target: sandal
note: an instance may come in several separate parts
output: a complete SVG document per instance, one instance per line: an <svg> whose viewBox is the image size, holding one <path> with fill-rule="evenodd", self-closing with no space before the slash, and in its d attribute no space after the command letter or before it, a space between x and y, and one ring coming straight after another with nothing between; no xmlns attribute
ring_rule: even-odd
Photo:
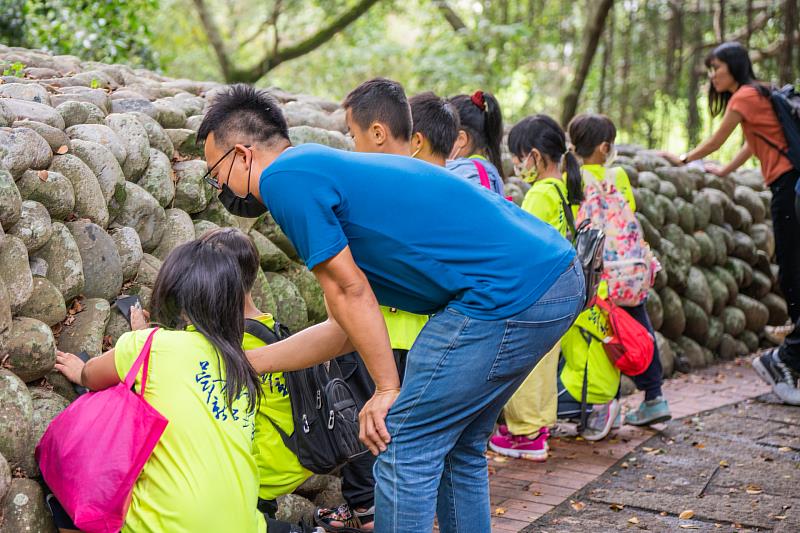
<svg viewBox="0 0 800 533"><path fill-rule="evenodd" d="M362 529L364 525L374 523L375 510L374 505L365 511L352 510L347 503L345 503L334 509L321 508L316 510L314 516L316 524L326 530L324 531L335 533L372 533L372 529ZM333 522L342 522L343 526L334 526L330 524Z"/></svg>

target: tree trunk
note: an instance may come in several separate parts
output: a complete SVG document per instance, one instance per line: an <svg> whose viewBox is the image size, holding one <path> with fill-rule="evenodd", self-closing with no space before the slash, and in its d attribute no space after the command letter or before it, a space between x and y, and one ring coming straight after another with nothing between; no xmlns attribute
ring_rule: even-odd
<svg viewBox="0 0 800 533"><path fill-rule="evenodd" d="M725 0L718 0L717 8L716 8L714 16L714 29L717 42L720 43L724 42L725 38L725 9L726 5Z"/></svg>
<svg viewBox="0 0 800 533"><path fill-rule="evenodd" d="M585 30L586 35L583 54L578 68L569 89L564 98L562 106L561 123L566 125L574 115L576 111L581 93L593 59L595 55L598 43L604 27L607 16L613 4L613 0L599 0L595 12L588 20Z"/></svg>
<svg viewBox="0 0 800 533"><path fill-rule="evenodd" d="M694 48L690 61L688 76L687 96L688 100L688 112L687 129L688 145L687 149L690 149L697 145L700 139L701 119L698 106L699 96L699 90L701 71L698 67L702 58L701 54L702 44L702 24L696 21L692 26L692 37ZM698 8L701 0L697 0Z"/></svg>
<svg viewBox="0 0 800 533"><path fill-rule="evenodd" d="M632 64L631 59L631 55L633 44L632 36L635 19L635 11L630 9L626 29L625 36L622 72L622 84L621 97L619 100L620 109L619 113L620 119L620 128L627 128L629 124L628 112L630 100L630 72Z"/></svg>
<svg viewBox="0 0 800 533"><path fill-rule="evenodd" d="M793 56L795 44L795 35L798 29L798 11L797 0L784 0L784 42L779 60L779 77L781 84L794 83L796 75L793 68Z"/></svg>
<svg viewBox="0 0 800 533"><path fill-rule="evenodd" d="M612 62L615 26L615 11L612 7L610 14L609 24L605 32L605 37L603 45L603 51L601 77L598 99L598 112L605 113L606 109L605 102L608 94L613 94L613 89L609 88L607 91L607 85L613 82L614 77L613 72L610 72Z"/></svg>

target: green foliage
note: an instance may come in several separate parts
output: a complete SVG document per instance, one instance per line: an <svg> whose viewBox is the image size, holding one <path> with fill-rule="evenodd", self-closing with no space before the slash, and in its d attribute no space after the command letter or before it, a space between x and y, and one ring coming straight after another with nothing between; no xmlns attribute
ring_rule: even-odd
<svg viewBox="0 0 800 533"><path fill-rule="evenodd" d="M6 76L22 77L25 66L22 62L15 62L4 70L2 74Z"/></svg>

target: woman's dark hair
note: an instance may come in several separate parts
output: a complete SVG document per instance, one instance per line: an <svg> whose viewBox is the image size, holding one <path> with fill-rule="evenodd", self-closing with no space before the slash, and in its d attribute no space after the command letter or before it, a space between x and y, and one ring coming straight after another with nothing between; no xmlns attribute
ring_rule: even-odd
<svg viewBox="0 0 800 533"><path fill-rule="evenodd" d="M566 173L566 180L568 200L571 205L580 204L584 199L580 166L576 157L568 148L566 142L566 136L563 130L555 120L547 115L537 114L523 119L512 128L508 137L508 147L510 152L520 160L525 160L534 148L545 158L552 163L561 164L563 169Z"/></svg>
<svg viewBox="0 0 800 533"><path fill-rule="evenodd" d="M739 85L751 85L763 96L770 96L767 88L757 81L747 49L738 42L726 42L716 47L705 59L705 66L711 69L711 61L715 59L726 64L731 75ZM731 91L717 92L712 83L709 83L708 101L711 115L715 117L724 112L732 95Z"/></svg>
<svg viewBox="0 0 800 533"><path fill-rule="evenodd" d="M496 168L500 175L504 177L503 168L500 151L503 133L503 121L500 107L498 102L492 94L480 91L476 91L472 96L466 95L459 95L451 98L450 101L458 111L460 122L460 129L465 131L469 135L474 151L483 151L489 160Z"/></svg>
<svg viewBox="0 0 800 533"><path fill-rule="evenodd" d="M196 240L176 247L163 262L153 288L152 303L152 317L154 322L170 329L181 329L191 323L215 348L218 356L224 364L225 386L226 402L229 409L240 394L248 394L248 409L254 410L262 394L259 377L247 359L241 345L244 333L244 285L239 265L227 248L220 244Z"/></svg>
<svg viewBox="0 0 800 533"><path fill-rule="evenodd" d="M605 142L614 143L617 132L615 125L607 116L598 114L588 113L583 113L575 116L570 122L567 129L570 141L574 147L574 149L579 157L586 158L592 155L597 147Z"/></svg>
<svg viewBox="0 0 800 533"><path fill-rule="evenodd" d="M250 237L237 228L227 227L210 230L201 236L200 240L206 243L223 246L234 258L237 262L241 272L243 285L245 292L251 291L256 279L260 265L260 257L258 251Z"/></svg>

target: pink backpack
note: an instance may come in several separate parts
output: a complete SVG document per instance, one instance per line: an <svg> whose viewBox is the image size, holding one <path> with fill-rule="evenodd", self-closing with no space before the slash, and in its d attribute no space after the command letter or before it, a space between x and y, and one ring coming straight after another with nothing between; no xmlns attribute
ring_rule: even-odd
<svg viewBox="0 0 800 533"><path fill-rule="evenodd" d="M489 179L488 174L484 166L475 159L471 159L471 160L476 168L478 173L481 185L485 188L492 190L491 184ZM505 196L506 200L513 201L512 196Z"/></svg>
<svg viewBox="0 0 800 533"><path fill-rule="evenodd" d="M615 183L616 169L610 169L605 179L600 181L590 172L583 171L584 191L585 198L578 211L577 222L589 220L594 227L603 231L606 235L604 251L604 268L602 279L608 284L608 298L616 305L627 307L636 306L644 302L653 283L655 274L660 267L644 238L642 227L624 196L617 189Z"/></svg>
<svg viewBox="0 0 800 533"><path fill-rule="evenodd" d="M123 526L135 482L168 424L167 420L144 400L151 344L157 327L151 333L124 381L111 388L82 395L51 422L36 448L35 455L45 481L79 530L89 533L117 533ZM138 372L143 365L140 393L131 390Z"/></svg>

